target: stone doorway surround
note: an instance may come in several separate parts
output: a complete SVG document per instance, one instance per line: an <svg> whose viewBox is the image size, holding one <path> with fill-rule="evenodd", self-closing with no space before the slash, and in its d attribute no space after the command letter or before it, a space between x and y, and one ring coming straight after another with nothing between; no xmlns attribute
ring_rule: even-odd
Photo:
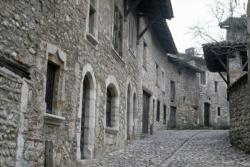
<svg viewBox="0 0 250 167"><path fill-rule="evenodd" d="M77 118L80 121L77 121L77 129L76 133L77 141L77 152L76 154L77 160L87 159L91 159L94 158L94 154L95 134L95 127L96 107L96 81L93 69L91 65L89 64L88 64L83 67L82 74L81 84L80 93L79 109L78 113ZM82 130L81 132L82 126L81 124L82 120L82 108L85 107L84 134L84 144L83 148L84 158L82 158L81 145L81 138ZM82 106L83 94L83 85L86 78L88 76L89 86L87 89L88 93L86 99L85 106Z"/></svg>

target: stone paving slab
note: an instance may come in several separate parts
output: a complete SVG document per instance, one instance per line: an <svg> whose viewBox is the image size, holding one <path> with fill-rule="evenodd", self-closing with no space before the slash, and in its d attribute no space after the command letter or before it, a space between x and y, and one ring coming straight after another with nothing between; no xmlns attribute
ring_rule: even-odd
<svg viewBox="0 0 250 167"><path fill-rule="evenodd" d="M231 147L228 137L228 131L224 130L185 130L181 131L161 131L150 137L143 140L137 140L122 149L105 155L103 158L91 161L92 162L86 166L95 167L164 167L250 167L250 155L245 154L242 152Z"/></svg>

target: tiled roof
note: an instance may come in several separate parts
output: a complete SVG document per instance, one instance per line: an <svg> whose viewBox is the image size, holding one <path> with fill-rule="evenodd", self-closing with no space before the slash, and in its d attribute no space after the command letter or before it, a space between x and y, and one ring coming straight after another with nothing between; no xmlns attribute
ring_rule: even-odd
<svg viewBox="0 0 250 167"><path fill-rule="evenodd" d="M160 13L160 15L157 20L156 20L152 26L152 29L155 35L159 41L163 48L167 53L177 54L178 52L171 33L166 21L166 19L170 19L173 18L173 12L172 5L170 0L142 0L138 7L139 11L149 18L149 20L155 19L155 17L157 17Z"/></svg>
<svg viewBox="0 0 250 167"><path fill-rule="evenodd" d="M202 72L202 70L195 66L187 62L185 59L175 55L171 54L167 54L168 58L169 61L175 64L179 67L184 68L186 68L195 72L200 73Z"/></svg>

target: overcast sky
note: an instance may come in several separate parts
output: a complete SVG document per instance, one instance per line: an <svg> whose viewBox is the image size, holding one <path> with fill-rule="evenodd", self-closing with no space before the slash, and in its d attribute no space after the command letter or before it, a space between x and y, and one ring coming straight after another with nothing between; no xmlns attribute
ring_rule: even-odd
<svg viewBox="0 0 250 167"><path fill-rule="evenodd" d="M186 48L193 47L200 47L202 42L199 40L193 39L193 35L194 34L190 33L189 27L193 25L202 24L209 24L210 27L212 27L212 32L215 33L219 30L219 28L218 24L214 18L211 13L211 6L213 6L213 4L211 4L213 0L171 0L173 8L174 16L175 17L171 20L167 21L173 36L176 45L179 52L184 52ZM239 3L242 4L248 0L238 0ZM229 2L229 0L225 0L223 1ZM241 7L243 12L243 4Z"/></svg>

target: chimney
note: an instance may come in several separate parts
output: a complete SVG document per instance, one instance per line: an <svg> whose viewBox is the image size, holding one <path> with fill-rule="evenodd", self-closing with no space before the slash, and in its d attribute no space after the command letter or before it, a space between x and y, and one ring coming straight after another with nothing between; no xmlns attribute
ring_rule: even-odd
<svg viewBox="0 0 250 167"><path fill-rule="evenodd" d="M185 50L185 54L189 55L190 56L195 56L195 49L196 48L192 47L190 48L189 48Z"/></svg>

